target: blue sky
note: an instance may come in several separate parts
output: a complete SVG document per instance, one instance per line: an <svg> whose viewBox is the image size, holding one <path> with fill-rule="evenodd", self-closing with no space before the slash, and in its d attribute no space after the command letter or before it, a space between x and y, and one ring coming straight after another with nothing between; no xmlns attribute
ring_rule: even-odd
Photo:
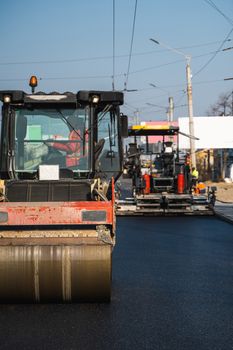
<svg viewBox="0 0 233 350"><path fill-rule="evenodd" d="M215 103L219 94L233 91L233 80L224 82L224 78L233 77L233 50L219 52L213 60L200 73L196 74L214 54L233 27L225 18L204 0L138 0L131 59L129 64L129 57L135 6L135 0L115 0L115 89L124 89L128 69L127 89L139 90L125 93L125 106L122 110L132 117L138 113L141 120L165 120L169 96L173 96L175 105L174 118L187 115L186 81L185 70L186 62L184 57L153 43L149 38L153 38L192 56L191 65L193 76L193 99L194 115L205 115L211 104ZM55 91L77 91L83 89L112 90L113 60L113 0L65 0L42 0L38 1L20 0L1 0L0 5L0 24L1 40L0 63L0 89L21 89L29 92L28 79L33 73L41 78L38 89L46 92ZM222 12L233 20L233 0L214 0L215 4ZM233 33L230 34L229 40L222 48L233 47ZM151 83L157 85L155 89Z"/></svg>

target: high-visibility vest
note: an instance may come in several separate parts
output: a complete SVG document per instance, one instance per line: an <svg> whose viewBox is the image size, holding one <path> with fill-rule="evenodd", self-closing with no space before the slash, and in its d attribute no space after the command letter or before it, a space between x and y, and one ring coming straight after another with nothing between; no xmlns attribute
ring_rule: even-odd
<svg viewBox="0 0 233 350"><path fill-rule="evenodd" d="M66 166L69 167L75 166L79 164L79 159L82 157L81 152L81 145L80 130L73 130L70 132L69 139L70 142L64 143L54 142L52 147L58 150L64 151L67 153L66 158ZM72 142L72 141L76 141L77 142Z"/></svg>
<svg viewBox="0 0 233 350"><path fill-rule="evenodd" d="M191 174L193 178L196 178L197 179L199 175L198 171L195 169L194 169Z"/></svg>

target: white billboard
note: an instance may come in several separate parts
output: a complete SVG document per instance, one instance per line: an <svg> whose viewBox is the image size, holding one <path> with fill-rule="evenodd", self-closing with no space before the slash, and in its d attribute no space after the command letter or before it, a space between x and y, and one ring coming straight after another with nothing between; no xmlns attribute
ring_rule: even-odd
<svg viewBox="0 0 233 350"><path fill-rule="evenodd" d="M219 117L216 116L212 117L194 117L194 136L200 140L195 140L195 149L214 149L233 148L233 116L223 116ZM178 118L178 124L181 132L184 132L185 134L189 134L189 118ZM190 148L190 139L180 134L179 139L179 143L180 149L186 149Z"/></svg>

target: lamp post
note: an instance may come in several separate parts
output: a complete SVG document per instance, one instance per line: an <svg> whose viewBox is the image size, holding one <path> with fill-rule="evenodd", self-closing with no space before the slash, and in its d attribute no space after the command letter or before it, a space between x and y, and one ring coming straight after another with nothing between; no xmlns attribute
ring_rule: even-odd
<svg viewBox="0 0 233 350"><path fill-rule="evenodd" d="M168 94L168 97L170 93L166 90L157 85L153 83L149 83L149 85L160 90L166 92L164 93Z"/></svg>
<svg viewBox="0 0 233 350"><path fill-rule="evenodd" d="M169 97L168 99L169 103L169 123L172 123L173 121L174 108L174 104L173 97Z"/></svg>
<svg viewBox="0 0 233 350"><path fill-rule="evenodd" d="M186 58L186 71L187 91L188 106L189 124L189 134L191 135L190 140L190 153L192 165L194 167L196 167L195 143L194 135L194 131L193 110L192 89L191 73L191 69L190 65L191 57L190 55L187 55L181 51L173 48L152 38L150 38L151 41L158 45L160 45L168 49L169 50L181 55Z"/></svg>
<svg viewBox="0 0 233 350"><path fill-rule="evenodd" d="M134 116L135 124L138 125L139 123L139 109L136 109L134 112Z"/></svg>

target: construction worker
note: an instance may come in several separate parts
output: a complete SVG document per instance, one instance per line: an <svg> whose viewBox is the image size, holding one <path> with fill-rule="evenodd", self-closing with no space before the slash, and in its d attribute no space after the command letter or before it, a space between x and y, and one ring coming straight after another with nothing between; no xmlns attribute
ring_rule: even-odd
<svg viewBox="0 0 233 350"><path fill-rule="evenodd" d="M195 188L197 184L198 180L199 174L196 168L194 167L192 167L191 175L192 179L192 187L193 187Z"/></svg>
<svg viewBox="0 0 233 350"><path fill-rule="evenodd" d="M67 119L67 124L70 130L69 137L70 142L65 143L59 142L49 142L45 143L49 146L59 151L63 151L66 152L66 167L74 167L80 164L80 159L84 157L82 149L83 143L82 137L83 131L83 126L84 128L83 121L79 118L75 117L71 117Z"/></svg>

